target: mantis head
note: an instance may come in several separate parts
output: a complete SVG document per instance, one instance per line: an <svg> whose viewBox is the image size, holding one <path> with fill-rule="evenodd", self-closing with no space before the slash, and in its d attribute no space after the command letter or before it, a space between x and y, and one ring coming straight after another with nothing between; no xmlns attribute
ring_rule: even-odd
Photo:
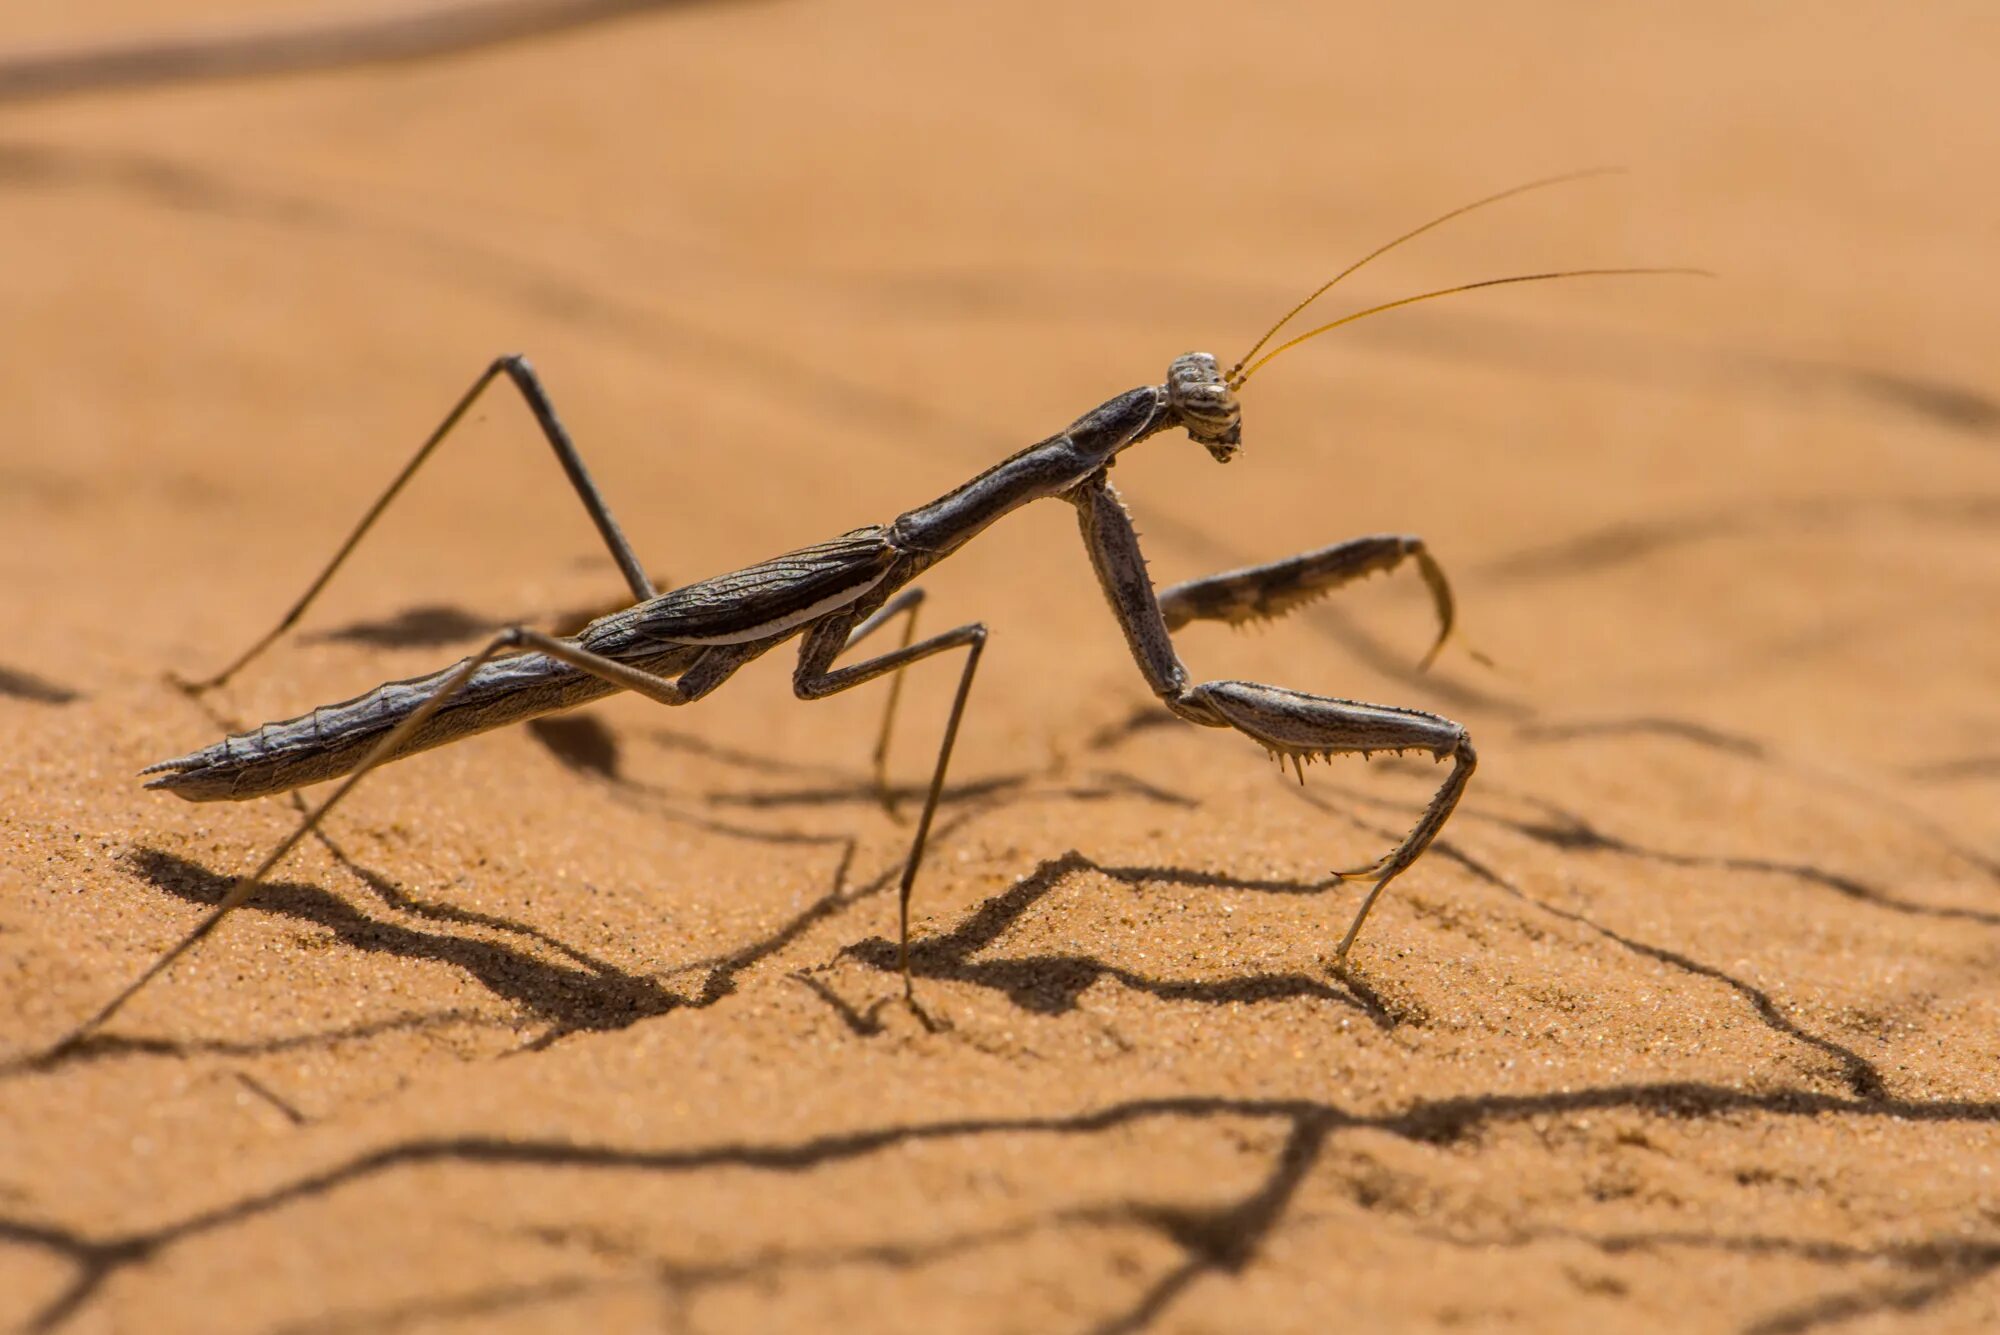
<svg viewBox="0 0 2000 1335"><path fill-rule="evenodd" d="M1217 462L1229 462L1240 446L1240 407L1231 386L1224 379L1215 356L1205 352L1190 352L1175 359L1170 365L1165 386L1169 408L1194 441L1204 446Z"/></svg>

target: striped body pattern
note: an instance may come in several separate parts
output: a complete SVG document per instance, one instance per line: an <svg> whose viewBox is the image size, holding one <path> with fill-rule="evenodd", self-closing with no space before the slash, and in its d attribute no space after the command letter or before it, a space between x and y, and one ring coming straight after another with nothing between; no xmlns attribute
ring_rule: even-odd
<svg viewBox="0 0 2000 1335"><path fill-rule="evenodd" d="M879 527L871 527L669 592L593 622L571 641L583 648L658 675L672 676L692 665L706 646L762 642L772 648L827 612L857 599L881 582L897 555ZM147 784L193 801L243 800L282 792L349 773L379 739L421 707L465 665L461 662L434 672L378 686L361 696L230 737L142 772L158 776ZM616 692L619 686L540 653L528 652L487 662L394 753L401 757L514 723L589 703Z"/></svg>

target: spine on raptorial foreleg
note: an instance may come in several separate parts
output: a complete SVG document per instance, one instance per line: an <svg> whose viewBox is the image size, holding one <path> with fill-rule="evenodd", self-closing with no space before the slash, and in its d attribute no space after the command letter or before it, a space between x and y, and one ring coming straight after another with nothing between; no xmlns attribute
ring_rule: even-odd
<svg viewBox="0 0 2000 1335"><path fill-rule="evenodd" d="M465 665L464 661L423 676L384 684L352 700L319 707L296 718L267 724L141 771L156 776L147 784L193 801L247 800L342 776L354 770L389 731L419 709ZM520 654L492 661L478 669L459 692L398 747L393 759L442 745L460 738L590 702L617 691L617 686L539 654ZM648 666L675 668L691 651L677 646L661 655L666 662Z"/></svg>
<svg viewBox="0 0 2000 1335"><path fill-rule="evenodd" d="M1304 760L1326 759L1337 753L1371 755L1377 752L1426 751L1439 761L1454 757L1469 768L1473 758L1464 726L1443 717L1421 711L1321 696L1253 682L1217 681L1203 684L1188 692L1181 703L1205 709L1274 752Z"/></svg>

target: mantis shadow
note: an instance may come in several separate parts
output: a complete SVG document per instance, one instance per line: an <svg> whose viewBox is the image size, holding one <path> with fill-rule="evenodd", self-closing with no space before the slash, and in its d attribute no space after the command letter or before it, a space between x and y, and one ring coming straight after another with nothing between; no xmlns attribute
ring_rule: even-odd
<svg viewBox="0 0 2000 1335"><path fill-rule="evenodd" d="M466 925L503 929L555 946L570 962L553 962L532 951L498 941L431 930L370 916L333 892L305 881L273 881L262 885L255 905L262 911L320 928L344 945L366 953L445 964L465 972L493 995L569 1031L618 1029L684 1005L684 1000L647 977L625 971L518 922L456 909L422 905L419 914ZM194 906L209 908L220 902L237 880L164 850L144 846L130 857L132 871L157 889Z"/></svg>
<svg viewBox="0 0 2000 1335"><path fill-rule="evenodd" d="M951 931L912 941L909 966L914 977L971 984L1001 993L1016 1007L1035 1014L1058 1015L1074 1011L1082 994L1103 980L1168 1001L1221 1005L1305 998L1329 1002L1359 1011L1381 1028L1392 1028L1396 1020L1372 993L1356 986L1336 987L1323 978L1301 973L1256 974L1209 980L1155 978L1085 953L1042 954L998 959L977 959L1040 901L1074 875L1095 872L1134 888L1157 884L1310 896L1336 887L1337 881L1262 880L1163 866L1118 866L1097 862L1074 850L1044 861L1006 891L985 901ZM900 970L897 944L878 936L845 947L842 953L884 973Z"/></svg>
<svg viewBox="0 0 2000 1335"><path fill-rule="evenodd" d="M500 1027L494 1018L469 1009L447 1008L301 1033L254 1039L214 1038L180 1039L102 1032L92 1033L53 1058L46 1054L32 1054L0 1062L0 1081L45 1072L59 1065L82 1064L131 1056L253 1058L290 1052L317 1051L401 1032L421 1032L453 1026Z"/></svg>

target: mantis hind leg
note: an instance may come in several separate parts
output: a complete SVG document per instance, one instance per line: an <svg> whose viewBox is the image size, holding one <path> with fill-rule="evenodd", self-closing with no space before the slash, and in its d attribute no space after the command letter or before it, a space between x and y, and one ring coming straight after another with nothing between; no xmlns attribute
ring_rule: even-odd
<svg viewBox="0 0 2000 1335"><path fill-rule="evenodd" d="M299 824L251 871L239 877L216 905L195 927L101 1009L51 1047L44 1056L50 1060L72 1050L111 1019L130 1000L220 926L225 917L250 899L259 886L359 783L397 753L440 710L460 694L482 666L505 652L526 648L570 664L621 689L629 689L670 707L694 702L712 691L769 645L757 643L711 647L674 680L583 649L573 641L559 639L519 625L500 633L476 654L463 661L447 681L386 733L325 800L305 812Z"/></svg>
<svg viewBox="0 0 2000 1335"><path fill-rule="evenodd" d="M329 561L275 626L233 661L211 677L185 684L197 694L223 685L290 629L301 617L391 503L465 415L490 383L505 374L521 393L578 496L618 566L636 601L650 599L657 591L615 519L532 367L518 354L496 358L474 381L389 485L372 504Z"/></svg>

